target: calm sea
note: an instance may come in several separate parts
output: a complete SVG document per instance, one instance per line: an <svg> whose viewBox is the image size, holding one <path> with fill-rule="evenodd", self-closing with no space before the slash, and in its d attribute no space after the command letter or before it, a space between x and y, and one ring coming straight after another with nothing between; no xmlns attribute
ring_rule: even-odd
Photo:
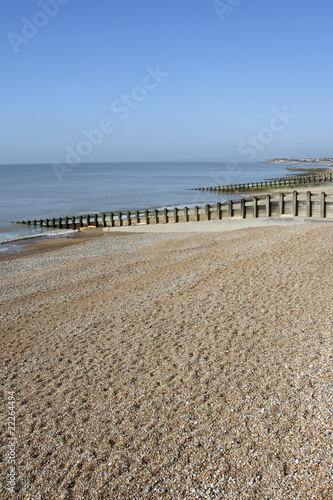
<svg viewBox="0 0 333 500"><path fill-rule="evenodd" d="M16 221L51 218L119 210L199 205L225 200L226 196L215 193L189 190L196 187L231 184L255 181L289 174L286 164L248 163L174 162L170 163L106 163L73 165L64 171L48 164L28 165L0 165L0 198L1 202L0 221L0 242L47 232L52 235L52 230L42 230L15 223ZM0 250L4 249L5 245L1 245Z"/></svg>

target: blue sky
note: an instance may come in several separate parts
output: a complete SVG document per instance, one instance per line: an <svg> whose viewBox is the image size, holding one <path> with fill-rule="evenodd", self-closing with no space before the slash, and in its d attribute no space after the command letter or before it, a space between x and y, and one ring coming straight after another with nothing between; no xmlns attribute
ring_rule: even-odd
<svg viewBox="0 0 333 500"><path fill-rule="evenodd" d="M257 161L270 157L333 157L331 120L333 108L332 90L333 3L329 0L222 0L215 2L211 0L94 0L2 0L0 9L1 105L1 146L0 163L5 163L188 160L208 161L231 160Z"/></svg>

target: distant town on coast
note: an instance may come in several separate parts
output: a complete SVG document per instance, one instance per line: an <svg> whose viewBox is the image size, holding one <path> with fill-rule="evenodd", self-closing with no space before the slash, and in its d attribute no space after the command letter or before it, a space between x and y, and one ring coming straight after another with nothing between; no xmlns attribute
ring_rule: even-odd
<svg viewBox="0 0 333 500"><path fill-rule="evenodd" d="M298 159L286 158L271 158L267 160L266 159L266 163L318 163L333 163L333 158L302 158Z"/></svg>

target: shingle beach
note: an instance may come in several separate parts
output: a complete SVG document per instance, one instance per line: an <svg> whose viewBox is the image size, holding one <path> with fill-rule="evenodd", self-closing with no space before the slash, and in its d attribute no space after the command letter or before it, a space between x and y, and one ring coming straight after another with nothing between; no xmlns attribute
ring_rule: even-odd
<svg viewBox="0 0 333 500"><path fill-rule="evenodd" d="M1 497L36 500L71 499L325 499L333 499L333 359L333 223L248 229L220 234L149 234L113 236L109 235L47 249L34 243L35 250L0 260L1 290L1 371L2 386ZM15 395L15 494L7 491L9 469L8 392Z"/></svg>

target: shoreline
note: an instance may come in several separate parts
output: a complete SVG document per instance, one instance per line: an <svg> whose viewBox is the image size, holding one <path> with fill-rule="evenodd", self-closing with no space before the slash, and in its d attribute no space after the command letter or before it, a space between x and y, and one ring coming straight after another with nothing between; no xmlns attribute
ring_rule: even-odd
<svg viewBox="0 0 333 500"><path fill-rule="evenodd" d="M0 260L14 259L16 255L26 255L35 248L36 253L42 247L46 249L61 246L61 241L66 246L78 243L90 238L103 235L103 227L98 227L91 226L79 228L78 230L68 229L72 234L64 234L59 237L55 233L53 236L51 228L48 236L43 235L29 236L15 239L9 242L1 242L1 245L8 245L8 249L0 253ZM266 188L263 190L253 191L247 193L241 192L234 194L233 198L238 197L246 198L257 195L264 196L267 194L277 194L279 193L290 194L294 191L303 194L309 191L314 194L318 194L324 191L328 195L333 195L333 182L327 182L320 185L299 186L292 188L281 189L281 187L271 188ZM126 233L126 226L121 228L118 234ZM177 208L181 208L183 205L179 204ZM116 234L116 227L113 232ZM214 203L212 207L217 206ZM134 234L129 232L126 234ZM59 231L57 228L55 231Z"/></svg>

